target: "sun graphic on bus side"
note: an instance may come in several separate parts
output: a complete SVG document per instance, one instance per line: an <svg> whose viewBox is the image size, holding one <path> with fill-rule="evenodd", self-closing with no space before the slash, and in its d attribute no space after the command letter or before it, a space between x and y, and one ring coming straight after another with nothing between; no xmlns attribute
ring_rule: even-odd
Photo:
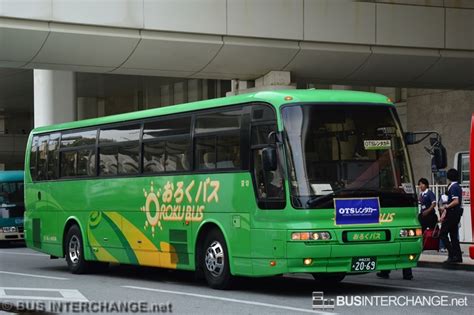
<svg viewBox="0 0 474 315"><path fill-rule="evenodd" d="M160 211L159 213L160 206L159 199L161 195L161 188L155 194L154 188L154 184L152 181L150 185L150 190L148 193L144 188L143 190L144 196L146 199L145 205L139 209L146 214L146 219L144 227L145 231L149 225L151 226L152 238L155 234L155 227L158 226L162 230L161 220L159 220L160 216ZM151 213L154 212L154 214Z"/></svg>

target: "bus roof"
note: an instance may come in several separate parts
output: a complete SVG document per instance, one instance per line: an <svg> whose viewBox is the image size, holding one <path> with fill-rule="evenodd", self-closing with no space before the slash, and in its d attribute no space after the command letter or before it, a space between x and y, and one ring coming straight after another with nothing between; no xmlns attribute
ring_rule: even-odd
<svg viewBox="0 0 474 315"><path fill-rule="evenodd" d="M9 182L16 182L23 181L24 177L24 171L22 170L14 170L12 171L0 171L0 183Z"/></svg>
<svg viewBox="0 0 474 315"><path fill-rule="evenodd" d="M372 103L393 105L388 97L375 93L344 90L294 89L295 90L288 90L263 91L227 97L194 102L127 113L77 121L58 124L54 125L39 127L33 130L33 133L40 133L66 129L79 128L98 125L165 115L211 108L242 103L257 102L267 102L272 104L277 107L286 104L303 102L307 103L311 102L316 103Z"/></svg>

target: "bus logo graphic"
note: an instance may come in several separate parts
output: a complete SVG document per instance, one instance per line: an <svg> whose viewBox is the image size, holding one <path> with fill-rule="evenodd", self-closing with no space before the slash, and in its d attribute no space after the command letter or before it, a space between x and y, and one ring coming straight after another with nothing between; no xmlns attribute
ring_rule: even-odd
<svg viewBox="0 0 474 315"><path fill-rule="evenodd" d="M364 224L379 223L380 217L380 212L379 197L375 197L371 198L334 198L336 222L337 225L352 224Z"/></svg>
<svg viewBox="0 0 474 315"><path fill-rule="evenodd" d="M333 299L328 299L324 298L324 293L321 291L313 291L312 294L312 309L315 310L325 309L329 309L333 310L335 307L335 300Z"/></svg>
<svg viewBox="0 0 474 315"><path fill-rule="evenodd" d="M198 222L203 220L203 213L208 203L219 203L219 198L218 194L220 186L220 182L216 180L212 180L209 177L198 182L192 180L187 183L181 181L174 183L169 181L161 188L155 189L154 182L151 182L149 191L143 189L143 193L146 200L144 205L139 209L146 214L146 219L144 229L151 227L152 238L155 236L156 227L162 230L162 221L183 221L190 222L194 221Z"/></svg>

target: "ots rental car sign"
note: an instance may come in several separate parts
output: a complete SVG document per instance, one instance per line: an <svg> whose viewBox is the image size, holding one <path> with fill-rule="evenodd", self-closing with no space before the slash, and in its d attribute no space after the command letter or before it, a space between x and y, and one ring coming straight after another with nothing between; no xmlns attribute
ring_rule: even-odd
<svg viewBox="0 0 474 315"><path fill-rule="evenodd" d="M362 224L379 223L380 208L378 196L373 198L334 198L335 210L336 214L335 216L337 225L354 224Z"/></svg>

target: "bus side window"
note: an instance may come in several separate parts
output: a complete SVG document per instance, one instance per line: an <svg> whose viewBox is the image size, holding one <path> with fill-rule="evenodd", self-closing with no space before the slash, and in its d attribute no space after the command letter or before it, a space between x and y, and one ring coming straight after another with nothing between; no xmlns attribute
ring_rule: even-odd
<svg viewBox="0 0 474 315"><path fill-rule="evenodd" d="M37 167L37 180L46 180L47 178L47 148L49 137L49 135L45 136L41 136L39 139L38 146Z"/></svg>
<svg viewBox="0 0 474 315"><path fill-rule="evenodd" d="M252 117L251 136L250 134L253 168L253 175L256 187L255 188L259 207L263 209L282 209L285 205L285 198L282 174L280 167L274 171L266 171L263 169L262 152L267 146L275 144L275 137L270 136L272 133L277 131L275 112L268 106L257 106L253 107Z"/></svg>
<svg viewBox="0 0 474 315"><path fill-rule="evenodd" d="M127 125L123 125L103 128L100 130L99 143L100 162L99 167L99 176L107 176L133 174L138 174L140 170L139 167L139 161L140 151L139 140L141 129L141 124L131 124ZM87 166L86 161L94 159L92 152L84 152L83 156L84 166L79 169L82 173L87 173Z"/></svg>
<svg viewBox="0 0 474 315"><path fill-rule="evenodd" d="M37 161L38 141L38 136L34 136L32 140L32 143L30 153L30 173L31 175L33 180L36 180L37 178Z"/></svg>
<svg viewBox="0 0 474 315"><path fill-rule="evenodd" d="M241 144L242 122L246 111L242 108L225 111L213 111L207 112L197 115L195 127L195 166L198 170L221 169L241 169L242 165L241 156Z"/></svg>
<svg viewBox="0 0 474 315"><path fill-rule="evenodd" d="M78 130L65 132L62 133L61 137L59 153L59 165L60 172L59 177L90 176L96 176L95 157L96 151L95 147L97 135L97 130L96 128L88 130Z"/></svg>
<svg viewBox="0 0 474 315"><path fill-rule="evenodd" d="M191 137L190 133L191 127L191 115L177 117L165 117L165 119L159 119L155 121L145 122L143 130L143 173L181 172L190 170L190 160L191 154L190 150L191 142Z"/></svg>
<svg viewBox="0 0 474 315"><path fill-rule="evenodd" d="M53 133L55 134L51 134L49 139L48 146L48 174L47 178L50 179L57 179L59 176L59 164L58 166L59 160L59 140L60 134L58 133Z"/></svg>

